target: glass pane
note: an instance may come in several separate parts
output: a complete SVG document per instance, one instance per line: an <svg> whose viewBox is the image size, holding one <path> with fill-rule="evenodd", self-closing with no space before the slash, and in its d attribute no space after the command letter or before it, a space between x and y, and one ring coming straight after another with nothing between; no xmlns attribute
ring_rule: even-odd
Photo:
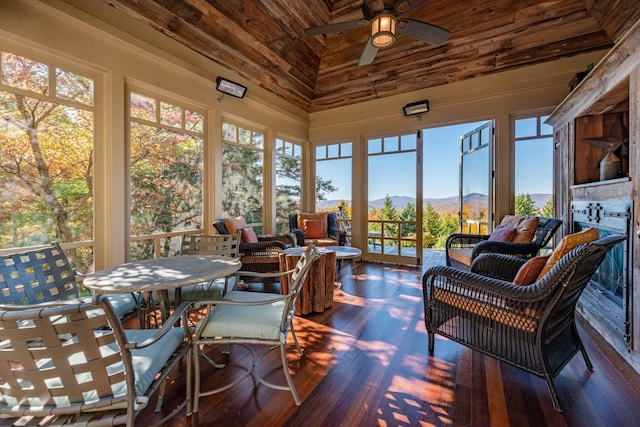
<svg viewBox="0 0 640 427"><path fill-rule="evenodd" d="M197 228L202 228L202 181L203 159L203 142L201 138L148 125L132 122L130 126L131 172L131 235L139 235Z"/></svg>
<svg viewBox="0 0 640 427"><path fill-rule="evenodd" d="M301 205L301 171L302 163L300 158L292 158L290 154L286 156L282 155L276 155L276 220L280 229L288 223L288 214L300 211ZM286 142L285 146L291 147L292 143Z"/></svg>
<svg viewBox="0 0 640 427"><path fill-rule="evenodd" d="M152 98L132 92L131 91L130 98L130 117L145 120L153 122L156 122L156 100Z"/></svg>
<svg viewBox="0 0 640 427"><path fill-rule="evenodd" d="M399 151L399 138L397 137L387 137L389 138L384 138L384 152L392 152Z"/></svg>
<svg viewBox="0 0 640 427"><path fill-rule="evenodd" d="M160 122L165 125L178 128L182 128L182 108L165 102L161 102L160 118Z"/></svg>
<svg viewBox="0 0 640 427"><path fill-rule="evenodd" d="M198 133L203 133L204 117L203 115L193 111L185 110L185 130L186 130Z"/></svg>
<svg viewBox="0 0 640 427"><path fill-rule="evenodd" d="M537 135L537 117L531 117L533 118L519 119L515 120L515 138L533 137Z"/></svg>
<svg viewBox="0 0 640 427"><path fill-rule="evenodd" d="M336 158L340 157L340 153L339 146L338 144L332 144L327 147L328 151L328 157L331 158Z"/></svg>
<svg viewBox="0 0 640 427"><path fill-rule="evenodd" d="M480 143L481 145L485 145L491 143L491 126L487 126L487 127L482 128L480 132Z"/></svg>
<svg viewBox="0 0 640 427"><path fill-rule="evenodd" d="M93 105L93 80L74 73L64 71L60 69L56 69L56 93L59 98L66 99L87 105Z"/></svg>
<svg viewBox="0 0 640 427"><path fill-rule="evenodd" d="M264 148L264 135L261 133L253 132L252 138L253 144L253 146L260 149Z"/></svg>
<svg viewBox="0 0 640 427"><path fill-rule="evenodd" d="M262 224L263 190L263 152L247 147L242 147L223 143L222 164L222 212L223 216L243 216L248 223Z"/></svg>
<svg viewBox="0 0 640 427"><path fill-rule="evenodd" d="M536 215L541 212L545 216L552 215L553 169L553 139L545 138L517 141L515 145L515 213L523 215Z"/></svg>
<svg viewBox="0 0 640 427"><path fill-rule="evenodd" d="M408 135L403 135L401 138L401 150L406 151L411 150L415 150L416 148L417 135L415 134L412 134Z"/></svg>
<svg viewBox="0 0 640 427"><path fill-rule="evenodd" d="M544 123L548 118L550 116L542 116L541 118L540 116L541 126L541 136L552 136L553 134L553 127L549 125Z"/></svg>
<svg viewBox="0 0 640 427"><path fill-rule="evenodd" d="M341 156L344 157L348 157L352 156L352 143L342 143L340 144Z"/></svg>
<svg viewBox="0 0 640 427"><path fill-rule="evenodd" d="M293 147L292 143L288 142L285 142L284 147L284 155L288 157L292 157L293 155Z"/></svg>
<svg viewBox="0 0 640 427"><path fill-rule="evenodd" d="M250 130L240 127L238 130L238 142L245 145L250 145L252 141L251 140L251 136L252 132Z"/></svg>
<svg viewBox="0 0 640 427"><path fill-rule="evenodd" d="M480 145L480 133L476 132L474 132L471 136L471 149L477 149Z"/></svg>
<svg viewBox="0 0 640 427"><path fill-rule="evenodd" d="M282 139L276 138L275 143L275 148L276 152L280 153L284 153L284 142Z"/></svg>
<svg viewBox="0 0 640 427"><path fill-rule="evenodd" d="M75 242L93 240L93 166L94 116L92 112L0 90L0 103L3 107L4 119L0 128L0 192L3 196L0 205L0 248L48 244L54 241ZM72 250L69 254L76 267L90 272L91 264L85 264L78 251Z"/></svg>
<svg viewBox="0 0 640 427"><path fill-rule="evenodd" d="M293 157L296 158L301 158L302 156L302 146L298 145L299 144L294 144L293 149Z"/></svg>
<svg viewBox="0 0 640 427"><path fill-rule="evenodd" d="M462 188L462 213L463 233L483 234L487 231L489 200L489 166L489 151L488 147L464 155L462 162L463 175Z"/></svg>
<svg viewBox="0 0 640 427"><path fill-rule="evenodd" d="M2 52L1 56L2 64L2 83L6 85L40 94L48 94L48 65L37 62L27 58L6 52Z"/></svg>
<svg viewBox="0 0 640 427"><path fill-rule="evenodd" d="M368 141L368 152L369 154L373 154L382 153L382 140L380 139L373 139Z"/></svg>
<svg viewBox="0 0 640 427"><path fill-rule="evenodd" d="M326 159L326 146L317 146L315 152L316 153L315 156L316 160L319 160Z"/></svg>
<svg viewBox="0 0 640 427"><path fill-rule="evenodd" d="M223 122L222 127L222 137L224 141L233 142L237 142L236 137L236 127L234 124Z"/></svg>

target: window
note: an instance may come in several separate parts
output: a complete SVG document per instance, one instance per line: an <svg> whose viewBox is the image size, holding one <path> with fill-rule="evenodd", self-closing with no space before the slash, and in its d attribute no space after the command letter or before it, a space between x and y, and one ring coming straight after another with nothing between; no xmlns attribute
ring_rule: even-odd
<svg viewBox="0 0 640 427"><path fill-rule="evenodd" d="M302 152L302 146L279 138L275 139L275 149L276 171L275 177L276 181L276 219L278 226L278 232L284 232L288 225L288 214L298 212L301 205Z"/></svg>
<svg viewBox="0 0 640 427"><path fill-rule="evenodd" d="M515 154L515 213L523 215L539 215L552 218L553 198L553 127L543 124L548 116L527 116L513 118Z"/></svg>
<svg viewBox="0 0 640 427"><path fill-rule="evenodd" d="M146 236L158 233L168 233L173 231L202 228L202 208L203 204L202 185L204 125L204 114L180 103L139 92L135 89L130 92L130 192L130 228L132 236ZM131 248L131 260L137 260L155 257L154 240L133 241ZM162 241L160 255L167 256L177 251L176 243L167 238Z"/></svg>
<svg viewBox="0 0 640 427"><path fill-rule="evenodd" d="M337 221L339 226L347 231L347 242L349 243L351 238L352 200L352 142L343 142L331 144L315 146L316 177L315 184L315 205L317 211L338 211Z"/></svg>
<svg viewBox="0 0 640 427"><path fill-rule="evenodd" d="M67 242L93 241L93 165L94 129L94 80L53 63L41 62L3 50L0 55L1 82L0 88L0 189L2 196L0 203L0 247L4 248L46 244L54 241ZM78 269L88 271L92 264L91 250L74 249L67 252L72 262Z"/></svg>
<svg viewBox="0 0 640 427"><path fill-rule="evenodd" d="M223 216L243 216L247 224L253 224L258 235L262 232L263 208L263 167L264 145L264 132L228 121L224 121L222 125L222 136L223 140L222 155L222 210Z"/></svg>

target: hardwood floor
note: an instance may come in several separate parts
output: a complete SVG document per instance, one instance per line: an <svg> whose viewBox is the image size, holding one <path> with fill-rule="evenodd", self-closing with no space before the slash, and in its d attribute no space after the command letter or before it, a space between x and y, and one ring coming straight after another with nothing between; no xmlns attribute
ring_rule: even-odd
<svg viewBox="0 0 640 427"><path fill-rule="evenodd" d="M289 353L289 367L302 401L301 406L296 406L289 392L271 390L249 378L230 390L201 399L200 412L189 417L181 414L170 421L169 426L245 425L266 426L472 426L633 426L640 420L640 376L630 367L586 325L579 326L594 367L593 373L589 373L580 354L573 358L555 381L564 413L554 411L545 381L437 336L433 356L428 355L420 281L423 270L359 262L353 276L350 263L345 263L332 308L321 313L295 318L295 329L305 353L299 358L292 344ZM237 364L248 362L247 351L237 346L232 348L227 367L218 370L208 369L202 374L205 384L219 384L238 374ZM275 382L284 383L277 350L269 354L261 366L262 374ZM138 419L141 425L158 418L151 404ZM167 392L178 392L183 379L178 376ZM208 353L221 362L226 357L218 349ZM168 396L164 406L166 411L171 409L172 399Z"/></svg>

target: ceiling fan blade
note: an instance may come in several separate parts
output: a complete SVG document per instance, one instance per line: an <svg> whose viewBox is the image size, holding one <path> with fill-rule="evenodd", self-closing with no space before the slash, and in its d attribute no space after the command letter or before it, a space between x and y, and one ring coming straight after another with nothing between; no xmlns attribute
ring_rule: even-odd
<svg viewBox="0 0 640 427"><path fill-rule="evenodd" d="M434 45L440 45L452 34L446 29L424 22L411 19L402 18L397 20L397 28L400 33L407 35L420 41Z"/></svg>
<svg viewBox="0 0 640 427"><path fill-rule="evenodd" d="M307 28L304 31L306 35L311 36L339 32L355 28L358 28L367 26L370 24L370 20L357 20L353 21L331 24Z"/></svg>
<svg viewBox="0 0 640 427"><path fill-rule="evenodd" d="M417 8L427 3L430 0L399 0L394 3L393 7L395 12L399 15L408 12Z"/></svg>
<svg viewBox="0 0 640 427"><path fill-rule="evenodd" d="M367 65L373 62L379 49L372 44L372 38L369 39L362 52L359 61L358 65L360 66Z"/></svg>

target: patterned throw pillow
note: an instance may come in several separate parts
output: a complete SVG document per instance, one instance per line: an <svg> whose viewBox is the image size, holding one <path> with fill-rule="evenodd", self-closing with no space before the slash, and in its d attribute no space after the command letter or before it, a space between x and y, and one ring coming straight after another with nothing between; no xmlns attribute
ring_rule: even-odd
<svg viewBox="0 0 640 427"><path fill-rule="evenodd" d="M500 224L501 225L517 228L517 231L511 242L520 243L530 243L535 235L539 219L538 217L530 217L519 215L506 215L502 220Z"/></svg>
<svg viewBox="0 0 640 427"><path fill-rule="evenodd" d="M328 237L324 233L324 221L320 219L304 219L303 222L305 239L318 239Z"/></svg>

